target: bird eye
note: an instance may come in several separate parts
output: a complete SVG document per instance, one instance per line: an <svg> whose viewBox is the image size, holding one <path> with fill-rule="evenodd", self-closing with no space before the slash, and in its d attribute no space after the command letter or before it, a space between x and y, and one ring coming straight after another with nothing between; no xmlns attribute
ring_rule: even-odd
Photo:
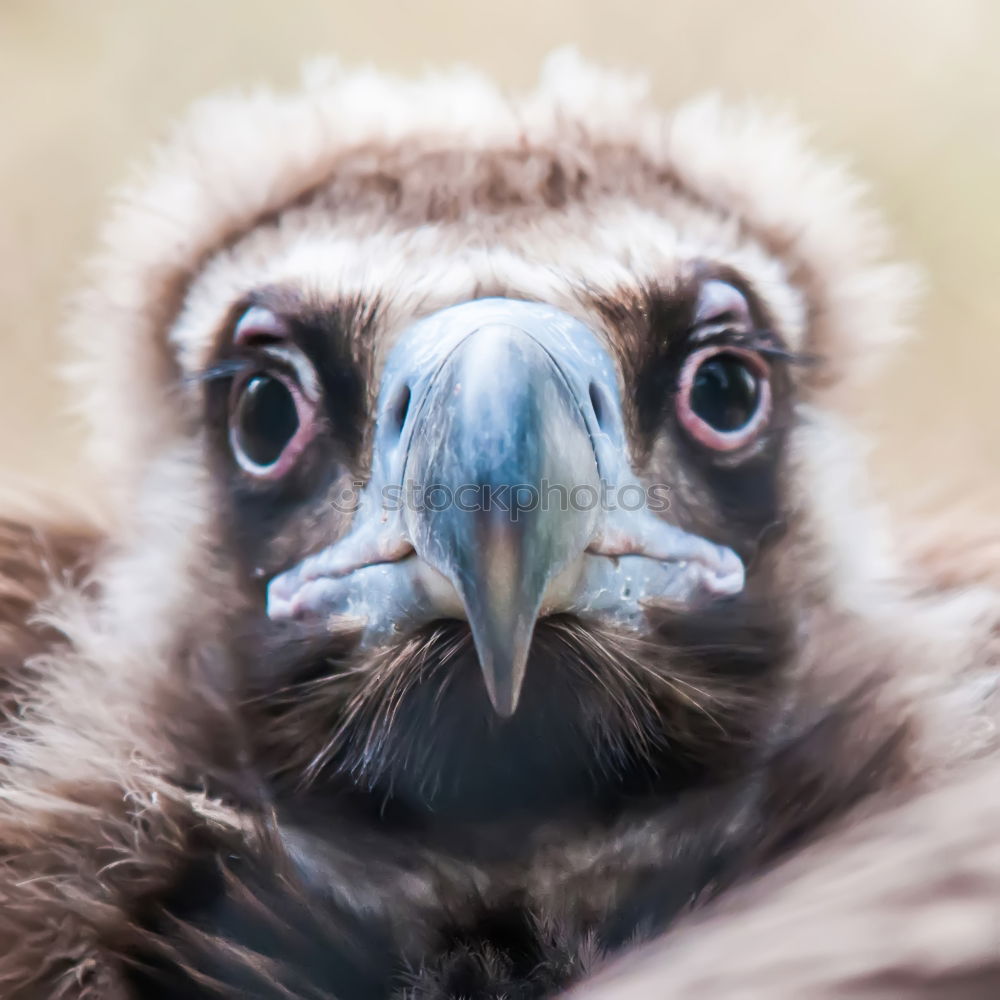
<svg viewBox="0 0 1000 1000"><path fill-rule="evenodd" d="M234 455L241 468L259 478L277 478L288 470L311 436L314 420L311 406L291 382L274 373L258 372L234 386L230 409L229 440Z"/></svg>
<svg viewBox="0 0 1000 1000"><path fill-rule="evenodd" d="M684 363L679 380L677 399L677 413L681 424L696 441L716 451L733 451L743 447L755 440L766 424L770 413L770 385L766 363L754 352L738 348L712 346L693 352Z"/></svg>

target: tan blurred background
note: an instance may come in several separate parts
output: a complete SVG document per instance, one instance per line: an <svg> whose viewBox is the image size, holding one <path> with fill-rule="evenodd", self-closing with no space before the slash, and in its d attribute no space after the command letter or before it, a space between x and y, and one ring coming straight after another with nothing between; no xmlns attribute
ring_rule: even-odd
<svg viewBox="0 0 1000 1000"><path fill-rule="evenodd" d="M268 4L238 0L0 0L0 356L5 377L0 388L0 483L34 480L74 494L89 477L55 372L65 355L55 332L70 292L78 285L107 191L190 100L209 90L266 81L292 83L302 58L333 52L349 63L368 62L407 72L454 61L479 65L514 87L532 83L541 57L556 44L576 43L587 56L649 73L658 99L668 103L709 88L778 101L814 127L819 146L851 159L871 181L897 233L901 252L924 267L929 291L919 320L923 335L887 372L861 419L877 440L876 471L882 485L911 498L956 483L980 506L1000 500L1000 249L1000 4L993 0L722 0L592 0L443 0L421 3L410 0L310 0Z"/></svg>

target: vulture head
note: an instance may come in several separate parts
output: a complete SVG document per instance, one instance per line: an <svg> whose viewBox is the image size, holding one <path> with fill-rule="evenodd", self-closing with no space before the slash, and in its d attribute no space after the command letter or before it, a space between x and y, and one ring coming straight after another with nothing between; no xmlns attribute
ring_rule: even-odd
<svg viewBox="0 0 1000 1000"><path fill-rule="evenodd" d="M537 92L512 100L474 74L411 83L334 69L295 94L203 102L117 206L96 288L80 303L72 334L90 358L84 373L98 461L119 503L110 601L141 648L171 664L176 697L198 702L198 684L226 694L240 733L232 767L255 776L280 803L337 802L364 815L451 830L472 822L616 816L630 804L744 770L787 709L786 677L818 632L807 624L863 605L878 575L878 545L852 474L853 442L839 427L858 377L898 331L906 274L882 261L882 233L840 171L815 161L786 121L704 100L665 115L648 104L642 86L560 55L549 61Z"/></svg>

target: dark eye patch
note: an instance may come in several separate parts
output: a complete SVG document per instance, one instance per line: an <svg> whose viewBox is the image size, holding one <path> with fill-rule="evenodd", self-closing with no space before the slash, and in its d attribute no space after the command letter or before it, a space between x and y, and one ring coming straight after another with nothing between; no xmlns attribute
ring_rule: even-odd
<svg viewBox="0 0 1000 1000"><path fill-rule="evenodd" d="M634 464L647 481L670 484L674 500L669 518L737 550L744 559L751 560L761 539L784 520L781 470L787 431L793 412L791 365L813 361L790 352L775 331L771 316L738 275L713 268L679 287L649 286L590 301L601 315L621 371L626 420ZM741 358L758 380L754 386L729 358ZM687 426L681 416L681 393L688 392ZM713 281L712 296L699 296L702 286ZM713 434L692 434L695 421ZM733 288L718 288L720 281Z"/></svg>
<svg viewBox="0 0 1000 1000"><path fill-rule="evenodd" d="M342 519L332 501L358 477L369 427L367 413L368 341L374 341L373 310L350 303L313 303L291 289L264 289L235 304L217 338L214 359L191 380L201 386L211 466L219 497L220 528L245 567L248 580L258 581L287 563L290 554L298 554L326 543L342 530ZM277 322L262 324L252 316L240 329L240 322L253 310L259 319L267 311L277 314ZM251 468L236 459L233 444L237 444Z"/></svg>
<svg viewBox="0 0 1000 1000"><path fill-rule="evenodd" d="M266 356L267 345L284 342L290 350L298 350L316 375L318 403L330 430L349 459L357 460L367 430L366 393L372 352L361 347L374 339L374 326L377 316L375 306L358 302L318 303L310 301L294 289L266 288L255 291L234 305L218 337L215 359L196 379L210 384L230 382L246 372L275 370L275 360ZM279 361L276 369L278 374L297 376ZM276 404L276 392L270 394Z"/></svg>
<svg viewBox="0 0 1000 1000"><path fill-rule="evenodd" d="M686 361L697 351L715 347L715 359L702 363L690 402L710 426L724 433L732 432L749 419L760 396L761 373L770 371L781 387L790 385L782 370L789 364L813 364L816 359L789 351L772 328L770 320L753 295L731 274L700 279L679 290L647 289L639 302L624 314L620 308L613 314L601 309L618 330L625 330L622 369L633 405L631 416L637 456L649 453L657 437L677 426L676 402ZM742 307L708 311L699 294L702 287L712 288L714 296L723 282ZM738 358L757 357L759 364L747 365ZM779 406L787 402L781 393L774 397Z"/></svg>

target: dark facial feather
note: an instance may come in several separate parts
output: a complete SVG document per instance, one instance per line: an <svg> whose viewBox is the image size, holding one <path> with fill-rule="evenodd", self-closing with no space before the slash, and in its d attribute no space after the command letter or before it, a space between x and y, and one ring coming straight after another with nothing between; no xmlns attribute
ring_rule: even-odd
<svg viewBox="0 0 1000 1000"><path fill-rule="evenodd" d="M257 649L273 649L248 703L265 769L288 796L347 782L371 791L381 802L399 798L412 807L476 812L488 805L475 791L486 783L495 809L512 808L575 807L584 803L696 783L703 772L733 772L748 764L747 753L770 720L771 693L779 682L786 637L781 620L770 609L735 603L694 615L652 608L653 628L647 637L599 629L570 618L544 620L537 629L525 704L513 721L493 720L483 692L467 627L461 623L441 623L370 658L350 654L351 631L303 632L293 639L287 626Z"/></svg>

